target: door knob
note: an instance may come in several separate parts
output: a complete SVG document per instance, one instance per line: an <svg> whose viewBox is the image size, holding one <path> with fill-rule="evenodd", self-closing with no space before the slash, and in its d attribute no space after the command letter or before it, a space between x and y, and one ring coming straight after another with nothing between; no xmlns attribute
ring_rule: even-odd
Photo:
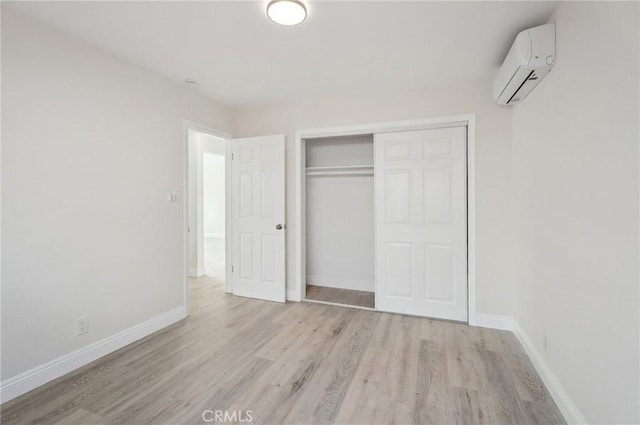
<svg viewBox="0 0 640 425"><path fill-rule="evenodd" d="M283 227L283 225L281 224L277 224L276 227L277 230L281 230Z"/></svg>

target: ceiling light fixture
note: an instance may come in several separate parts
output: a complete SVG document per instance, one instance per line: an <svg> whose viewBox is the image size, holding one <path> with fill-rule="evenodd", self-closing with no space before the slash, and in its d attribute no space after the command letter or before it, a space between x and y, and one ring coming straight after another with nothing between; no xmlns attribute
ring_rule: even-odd
<svg viewBox="0 0 640 425"><path fill-rule="evenodd" d="M302 2L298 0L271 0L267 7L267 15L272 21L281 25L290 26L299 24L305 20L307 15L307 11L306 8Z"/></svg>

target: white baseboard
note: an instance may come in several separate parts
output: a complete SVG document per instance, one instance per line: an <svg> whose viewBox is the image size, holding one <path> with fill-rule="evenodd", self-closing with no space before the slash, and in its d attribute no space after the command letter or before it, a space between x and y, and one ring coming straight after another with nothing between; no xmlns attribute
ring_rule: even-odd
<svg viewBox="0 0 640 425"><path fill-rule="evenodd" d="M373 281L367 281L347 279L337 279L323 276L313 275L308 275L306 278L306 282L311 285L334 288L353 290L373 292L375 287Z"/></svg>
<svg viewBox="0 0 640 425"><path fill-rule="evenodd" d="M514 320L512 317L506 316L487 314L481 313L477 313L469 318L469 325L474 326L495 329L512 331L514 327L513 324Z"/></svg>
<svg viewBox="0 0 640 425"><path fill-rule="evenodd" d="M542 356L525 331L514 317L487 314L481 313L477 313L470 318L469 325L502 330L507 330L513 332L525 351L543 382L562 414L568 424L587 424L586 420L572 401Z"/></svg>
<svg viewBox="0 0 640 425"><path fill-rule="evenodd" d="M0 403L6 402L32 390L119 349L183 319L187 316L185 305L141 323L114 335L80 349L43 364L0 382Z"/></svg>
<svg viewBox="0 0 640 425"><path fill-rule="evenodd" d="M587 421L572 401L540 353L527 334L517 321L513 320L513 332L525 350L528 356L531 360L537 372L568 424L587 424Z"/></svg>

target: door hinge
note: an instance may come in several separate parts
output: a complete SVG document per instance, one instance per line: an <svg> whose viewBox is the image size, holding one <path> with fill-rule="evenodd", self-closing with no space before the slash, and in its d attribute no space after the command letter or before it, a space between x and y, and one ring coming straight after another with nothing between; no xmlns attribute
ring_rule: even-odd
<svg viewBox="0 0 640 425"><path fill-rule="evenodd" d="M233 161L234 157L234 153L232 153L232 158L231 158Z"/></svg>
<svg viewBox="0 0 640 425"><path fill-rule="evenodd" d="M231 272L232 270L232 274L234 271L234 267L232 264L231 270L232 268Z"/></svg>

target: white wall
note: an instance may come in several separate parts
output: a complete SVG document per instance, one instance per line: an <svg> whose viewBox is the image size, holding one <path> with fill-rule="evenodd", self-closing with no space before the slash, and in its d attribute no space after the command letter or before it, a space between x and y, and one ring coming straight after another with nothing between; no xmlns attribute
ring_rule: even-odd
<svg viewBox="0 0 640 425"><path fill-rule="evenodd" d="M375 251L374 228L374 196L373 175L363 176L310 175L306 177L306 272L308 284L347 289L367 291L374 291L374 257ZM311 139L307 141L305 150L307 167L358 165L373 165L373 135L341 137L325 139Z"/></svg>
<svg viewBox="0 0 640 425"><path fill-rule="evenodd" d="M205 237L210 237L225 238L225 167L224 142L222 142L223 153L204 153L203 164L203 217L204 225L203 229Z"/></svg>
<svg viewBox="0 0 640 425"><path fill-rule="evenodd" d="M2 148L2 205L3 209L2 266L2 380L184 305L184 270L183 203L167 203L166 192L184 191L184 163L183 118L226 131L232 131L233 111L180 86L23 17L3 5L2 16ZM88 314L90 333L75 337L75 318Z"/></svg>
<svg viewBox="0 0 640 425"><path fill-rule="evenodd" d="M551 73L522 104L514 108L513 168L514 218L513 280L517 287L518 306L516 317L587 421L592 424L640 423L639 402L639 251L638 228L639 186L638 182L639 54L638 3L594 2L561 2L551 20L557 22L557 64ZM543 341L545 333L551 337L550 352L544 352Z"/></svg>
<svg viewBox="0 0 640 425"><path fill-rule="evenodd" d="M240 136L250 136L284 133L287 139L287 260L288 291L295 290L293 277L298 273L295 257L295 205L296 201L295 182L295 138L296 130L387 121L405 120L475 113L477 117L477 263L478 308L480 312L511 315L514 298L511 282L511 271L509 266L511 257L509 226L510 218L510 159L511 109L497 106L491 97L491 80L482 81L462 82L433 91L416 90L402 93L346 94L342 97L311 99L294 104L268 108L238 111L237 130Z"/></svg>

